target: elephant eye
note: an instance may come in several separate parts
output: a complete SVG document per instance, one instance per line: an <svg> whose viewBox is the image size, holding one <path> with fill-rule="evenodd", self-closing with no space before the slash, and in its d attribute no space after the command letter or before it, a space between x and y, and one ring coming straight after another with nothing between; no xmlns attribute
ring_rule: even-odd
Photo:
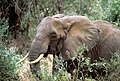
<svg viewBox="0 0 120 81"><path fill-rule="evenodd" d="M69 29L67 27L63 27L64 31L65 30Z"/></svg>
<svg viewBox="0 0 120 81"><path fill-rule="evenodd" d="M54 32L53 31L50 35L50 36L52 39L56 39L57 38L57 34Z"/></svg>

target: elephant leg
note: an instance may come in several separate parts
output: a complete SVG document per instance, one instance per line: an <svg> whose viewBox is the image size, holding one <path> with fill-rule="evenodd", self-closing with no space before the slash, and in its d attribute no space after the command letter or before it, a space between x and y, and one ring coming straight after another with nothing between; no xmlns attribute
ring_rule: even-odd
<svg viewBox="0 0 120 81"><path fill-rule="evenodd" d="M73 60L74 61L70 60L66 61L63 63L67 71L67 72L71 74L71 78L77 76L73 74L75 73L73 72L76 68L77 71L78 67L78 63L77 59Z"/></svg>
<svg viewBox="0 0 120 81"><path fill-rule="evenodd" d="M79 79L84 75L89 72L86 72L86 70L84 71L82 70L86 68L84 65L84 68L82 68L78 65L81 64L78 62L80 61L76 59L72 61L72 60L65 61L64 63L63 63L67 71L67 72L71 74L71 78L74 79L72 78L77 79ZM84 78L83 79L84 81Z"/></svg>
<svg viewBox="0 0 120 81"><path fill-rule="evenodd" d="M68 62L67 60L67 71L72 74L75 69L77 69L77 65L76 61L78 60L71 61L73 60L69 60Z"/></svg>
<svg viewBox="0 0 120 81"><path fill-rule="evenodd" d="M30 64L31 71L33 75L40 79L39 70L40 72L40 64L38 63L34 63L36 64Z"/></svg>

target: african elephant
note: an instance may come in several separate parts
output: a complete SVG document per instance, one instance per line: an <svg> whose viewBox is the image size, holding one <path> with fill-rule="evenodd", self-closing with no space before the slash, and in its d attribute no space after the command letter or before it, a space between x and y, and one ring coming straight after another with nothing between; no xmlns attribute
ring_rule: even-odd
<svg viewBox="0 0 120 81"><path fill-rule="evenodd" d="M78 54L76 49L80 46L84 44L87 46L88 50L86 51L84 55L90 57L91 61L98 60L99 60L100 56L101 58L105 58L106 60L110 60L110 57L111 59L113 53L120 50L120 41L119 43L120 35L120 30L108 22L100 20L92 21L90 21L87 17L83 16L64 16L56 17L58 16L55 16L51 17L45 17L38 26L37 29L36 35L31 45L31 47L29 53L24 57L28 57L29 58L31 62L29 62L30 64L35 63L35 65L38 63L41 58L46 56L49 54L55 54L59 56L60 54L64 60L64 61L68 62L68 67L71 62L71 58ZM71 70L69 70L67 71L71 73ZM70 66L70 68L73 68L73 66Z"/></svg>

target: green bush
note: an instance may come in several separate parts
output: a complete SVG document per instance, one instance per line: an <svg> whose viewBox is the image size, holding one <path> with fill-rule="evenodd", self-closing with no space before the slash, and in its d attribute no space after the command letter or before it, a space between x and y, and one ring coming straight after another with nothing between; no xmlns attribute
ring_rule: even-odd
<svg viewBox="0 0 120 81"><path fill-rule="evenodd" d="M106 20L116 25L120 28L120 13L119 15L120 11L120 7L119 4L120 6L120 1L118 0L88 0L90 1L86 0L65 0L64 5L65 8L64 13L68 15L84 15L88 17L92 20L97 20L99 19Z"/></svg>
<svg viewBox="0 0 120 81"><path fill-rule="evenodd" d="M10 52L7 48L3 48L1 49L0 50L0 81L18 81L19 79L19 77L17 73L16 74L17 69L15 65L18 60L18 56L15 55L15 50L13 49L12 48Z"/></svg>
<svg viewBox="0 0 120 81"><path fill-rule="evenodd" d="M57 57L56 55L54 62L55 60L54 68L56 68L52 76L49 76L48 73L45 73L43 76L43 73L40 73L41 79L41 81L49 81L47 80L52 81L85 81L83 80L88 81L119 81L120 79L120 63L119 65L120 61L120 55L119 55L120 53L118 52L115 53L113 57L109 62L103 59L102 59L98 62L96 61L95 63L91 63L90 60L90 58L86 57L83 56L83 54L86 49L86 47L81 47L77 49L79 52L79 56L76 56L71 59L73 60L77 59L78 63L78 67L72 72L74 73L73 78L70 77L65 68L65 65L63 65L63 61L64 62L62 58L61 57ZM78 80L78 78L77 78L80 73L81 75ZM93 79L92 75L95 75L95 79Z"/></svg>
<svg viewBox="0 0 120 81"><path fill-rule="evenodd" d="M12 48L8 49L7 45L3 39L9 35L4 33L6 32L8 27L7 22L3 22L3 20L0 20L0 40L1 38L0 43L0 81L19 81L19 77L17 71L16 73L17 69L15 63L16 65L16 63L20 58L20 57L16 55L15 50L16 49Z"/></svg>

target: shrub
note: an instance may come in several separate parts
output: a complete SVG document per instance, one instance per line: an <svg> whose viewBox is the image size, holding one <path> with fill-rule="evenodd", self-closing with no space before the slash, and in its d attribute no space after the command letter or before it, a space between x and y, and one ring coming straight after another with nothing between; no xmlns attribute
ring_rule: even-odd
<svg viewBox="0 0 120 81"><path fill-rule="evenodd" d="M55 57L55 61L54 59L55 63L54 66L55 70L52 76L50 76L46 73L47 74L43 75L40 73L41 77L42 76L41 80L44 81L49 81L47 80L52 81L85 81L83 80L88 81L118 81L120 80L119 75L120 77L120 57L119 52L116 52L113 57L109 62L103 59L99 59L101 60L98 62L97 61L93 63L90 62L90 58L86 57L83 56L83 54L86 49L86 47L81 47L77 50L79 51L79 56L76 56L71 59L73 60L77 59L78 63L78 67L75 70L74 68L73 75L72 79L70 75L69 77L69 72L68 74L65 68L66 65L63 65L63 61L64 62L62 58L60 57Z"/></svg>
<svg viewBox="0 0 120 81"><path fill-rule="evenodd" d="M18 56L15 55L15 51L13 48L10 52L7 48L3 48L1 49L0 50L0 80L3 81L18 81L19 79L17 72L16 74L17 69L15 65L18 60Z"/></svg>
<svg viewBox="0 0 120 81"><path fill-rule="evenodd" d="M19 60L19 56L16 55L15 50L14 48L8 49L6 42L2 40L8 36L9 35L4 33L6 32L8 27L7 22L3 22L3 20L0 20L0 40L1 38L0 43L0 81L19 81L19 77L17 73L16 72L17 69L15 65L18 60Z"/></svg>

